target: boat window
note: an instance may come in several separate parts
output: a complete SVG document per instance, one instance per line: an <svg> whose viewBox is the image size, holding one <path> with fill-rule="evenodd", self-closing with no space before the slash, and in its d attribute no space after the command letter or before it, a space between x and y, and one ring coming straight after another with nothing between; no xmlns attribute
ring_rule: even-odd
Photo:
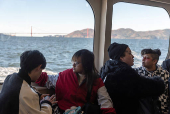
<svg viewBox="0 0 170 114"><path fill-rule="evenodd" d="M142 65L142 59L141 54L140 54L142 49L147 48L157 49L158 47L161 51L161 56L160 56L158 64L161 65L163 61L166 57L168 52L169 41L170 31L170 21L168 13L162 8L149 6L133 4L129 3L120 2L113 5L113 9L112 28L112 33L111 37L112 37L111 43L115 42L128 44L134 56L134 66L132 67L138 67Z"/></svg>
<svg viewBox="0 0 170 114"><path fill-rule="evenodd" d="M43 53L46 58L47 64L45 71L49 74L54 74L72 67L71 59L73 54L77 51L81 49L88 49L93 51L94 19L94 15L91 7L87 1L83 0L42 0L35 0L37 1L31 0L1 0L0 3L0 51L1 49L0 58L0 80L2 81L8 75L14 72L18 72L20 65L20 61L19 56L20 58L21 53L27 50L38 50Z"/></svg>

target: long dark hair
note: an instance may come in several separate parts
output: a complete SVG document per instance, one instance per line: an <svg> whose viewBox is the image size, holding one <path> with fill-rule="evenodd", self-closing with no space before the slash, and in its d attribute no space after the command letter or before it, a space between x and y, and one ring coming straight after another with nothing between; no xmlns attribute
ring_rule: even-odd
<svg viewBox="0 0 170 114"><path fill-rule="evenodd" d="M98 72L95 67L94 60L94 54L90 51L86 49L84 49L77 51L72 57L72 61L73 61L78 58L81 57L81 62L85 73L86 81L86 85L89 90L90 87L97 78L99 78ZM76 74L79 80L79 76L77 72Z"/></svg>

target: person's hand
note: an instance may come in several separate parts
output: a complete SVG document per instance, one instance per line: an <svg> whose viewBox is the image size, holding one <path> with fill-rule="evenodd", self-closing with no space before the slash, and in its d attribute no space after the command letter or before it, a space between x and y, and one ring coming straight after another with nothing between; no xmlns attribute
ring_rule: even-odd
<svg viewBox="0 0 170 114"><path fill-rule="evenodd" d="M57 103L59 101L55 101L56 99L55 100L55 95L50 96L52 97L48 96L44 97L43 100L46 100L52 103L53 104Z"/></svg>
<svg viewBox="0 0 170 114"><path fill-rule="evenodd" d="M41 100L45 97L50 95L49 94L43 94L40 96L40 100Z"/></svg>

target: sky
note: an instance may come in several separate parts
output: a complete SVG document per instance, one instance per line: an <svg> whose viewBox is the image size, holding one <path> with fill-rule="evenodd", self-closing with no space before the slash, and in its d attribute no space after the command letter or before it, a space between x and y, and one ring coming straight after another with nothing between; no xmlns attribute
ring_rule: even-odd
<svg viewBox="0 0 170 114"><path fill-rule="evenodd" d="M113 29L124 28L130 28L136 31L146 31L150 30L165 29L169 29L170 27L170 19L168 14L166 10L162 8L150 6L125 3L121 2L123 3L117 3L113 5L113 16L112 25Z"/></svg>
<svg viewBox="0 0 170 114"><path fill-rule="evenodd" d="M0 0L0 33L6 33L8 34L13 33L17 33L14 35L21 35L30 36L32 26L32 33L50 33L67 34L72 32L76 30L80 30L88 28L94 29L94 17L93 12L91 8L88 3L84 0ZM145 31L150 30L165 29L170 28L170 20L168 14L164 9L155 7L146 6L127 3L121 3L117 3L113 5L113 13L112 28L113 30L121 28L130 28L136 31ZM43 36L48 34L39 34L36 36ZM22 33L28 33L26 34L20 34Z"/></svg>

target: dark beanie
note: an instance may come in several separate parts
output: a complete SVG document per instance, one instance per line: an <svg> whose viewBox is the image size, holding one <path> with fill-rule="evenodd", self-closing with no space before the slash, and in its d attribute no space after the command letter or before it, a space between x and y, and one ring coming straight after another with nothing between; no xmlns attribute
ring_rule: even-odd
<svg viewBox="0 0 170 114"><path fill-rule="evenodd" d="M123 55L125 51L128 46L129 45L123 44L119 44L114 42L114 43L111 44L108 49L108 53L110 58L112 59L119 60L122 55Z"/></svg>

